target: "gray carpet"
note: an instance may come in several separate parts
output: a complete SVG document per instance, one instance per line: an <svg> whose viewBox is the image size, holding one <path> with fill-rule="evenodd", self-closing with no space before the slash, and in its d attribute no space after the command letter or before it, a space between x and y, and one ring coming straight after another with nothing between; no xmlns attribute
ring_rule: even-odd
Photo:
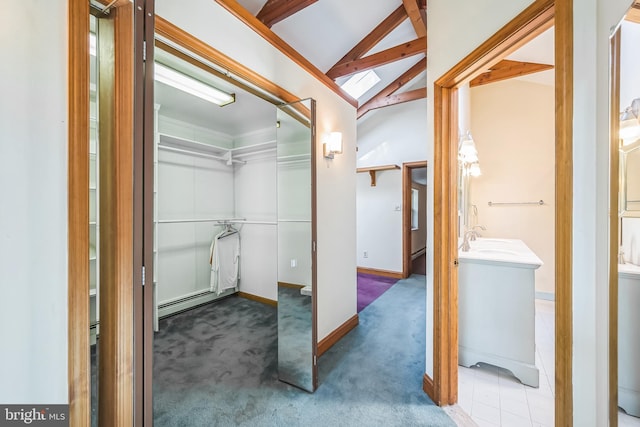
<svg viewBox="0 0 640 427"><path fill-rule="evenodd" d="M276 308L236 297L195 309L163 320L155 339L154 378L154 426L456 426L449 417L429 400L422 390L425 342L424 317L425 285L424 276L414 276L399 282L360 313L360 325L319 359L319 388L311 394L277 380L277 363Z"/></svg>

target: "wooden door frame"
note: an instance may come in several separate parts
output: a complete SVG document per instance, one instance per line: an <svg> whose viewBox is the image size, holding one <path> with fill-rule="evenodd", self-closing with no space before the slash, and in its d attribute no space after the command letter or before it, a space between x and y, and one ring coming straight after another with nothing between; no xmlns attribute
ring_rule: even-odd
<svg viewBox="0 0 640 427"><path fill-rule="evenodd" d="M620 79L621 43L621 29L619 25L610 41L610 110L610 130L609 153L610 159L609 183L610 187L609 192L609 267L609 321L610 325L609 334L609 397L610 427L618 427L618 292L618 262L620 217L619 216L619 156L620 142L619 135L620 113Z"/></svg>
<svg viewBox="0 0 640 427"><path fill-rule="evenodd" d="M411 190L412 178L411 173L413 169L427 168L427 160L422 161L408 162L402 164L402 204L403 208L402 223L402 236L403 260L402 277L407 278L411 273L412 254L411 247L412 240L411 233Z"/></svg>
<svg viewBox="0 0 640 427"><path fill-rule="evenodd" d="M434 356L433 379L425 375L425 389L437 405L449 405L457 402L458 327L457 238L458 234L457 211L457 142L458 138L457 87L467 82L548 28L555 24L556 148L556 207L555 222L563 227L557 227L555 240L556 252L555 266L556 298L556 331L555 426L571 426L573 417L572 360L572 189L573 65L573 1L556 2L552 0L537 0L434 83L434 241L439 243L434 246Z"/></svg>
<svg viewBox="0 0 640 427"><path fill-rule="evenodd" d="M101 215L101 233L109 233L116 237L101 240L101 260L108 268L103 269L101 296L101 340L103 344L100 368L100 388L103 394L110 396L100 401L104 424L133 425L133 317L132 284L133 280L132 181L131 153L133 145L133 6L127 0L111 6L107 31L113 36L113 65L110 102L113 112L108 119L111 124L105 137L111 141L108 154L109 170L104 170L100 181L106 186L102 195L110 198ZM91 408L89 317L89 104L89 3L85 0L69 0L68 11L69 22L68 41L68 111L69 117L68 162L68 228L68 365L69 419L70 426L90 426Z"/></svg>

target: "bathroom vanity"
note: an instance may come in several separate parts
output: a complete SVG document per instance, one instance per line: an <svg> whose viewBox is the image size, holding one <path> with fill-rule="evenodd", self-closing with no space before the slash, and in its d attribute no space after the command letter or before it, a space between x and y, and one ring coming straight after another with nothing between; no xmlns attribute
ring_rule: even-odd
<svg viewBox="0 0 640 427"><path fill-rule="evenodd" d="M640 300L640 266L629 264L619 264L618 269L619 282L618 313L618 405L631 415L640 418L640 371L638 364L640 357L640 335L637 327L640 323L640 312L637 307Z"/></svg>
<svg viewBox="0 0 640 427"><path fill-rule="evenodd" d="M505 239L479 238L470 242L470 250L466 252L459 251L458 285L459 311L459 364L468 367L481 362L504 368L510 371L524 384L534 387L539 387L539 372L535 364L535 270L544 263L520 240Z"/></svg>

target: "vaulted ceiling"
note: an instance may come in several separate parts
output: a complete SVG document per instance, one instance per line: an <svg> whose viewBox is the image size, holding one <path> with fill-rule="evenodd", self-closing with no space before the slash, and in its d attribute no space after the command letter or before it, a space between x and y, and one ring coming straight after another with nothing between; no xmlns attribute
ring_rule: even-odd
<svg viewBox="0 0 640 427"><path fill-rule="evenodd" d="M238 0L237 2L328 77L340 85L355 73L373 69L381 80L375 86L358 98L358 118L371 110L426 97L426 0L329 0Z"/></svg>

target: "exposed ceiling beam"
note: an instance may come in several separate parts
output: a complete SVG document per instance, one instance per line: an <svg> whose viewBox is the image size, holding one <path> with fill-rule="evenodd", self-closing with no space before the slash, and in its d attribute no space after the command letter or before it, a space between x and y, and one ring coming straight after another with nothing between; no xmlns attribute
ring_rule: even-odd
<svg viewBox="0 0 640 427"><path fill-rule="evenodd" d="M260 21L270 28L276 23L281 21L318 1L319 0L268 0L256 16Z"/></svg>
<svg viewBox="0 0 640 427"><path fill-rule="evenodd" d="M626 20L632 22L636 23L640 23L640 1L635 1L625 17Z"/></svg>
<svg viewBox="0 0 640 427"><path fill-rule="evenodd" d="M401 23L407 18L407 14L405 8L400 6L386 18L341 59L326 73L333 72L334 68L347 62L361 58L364 54L370 50L383 39Z"/></svg>
<svg viewBox="0 0 640 427"><path fill-rule="evenodd" d="M423 53L426 53L427 47L426 37L422 37L406 43L382 51L365 57L353 60L334 66L327 74L328 77L335 80L336 78L353 74L359 72L364 71L415 55Z"/></svg>
<svg viewBox="0 0 640 427"><path fill-rule="evenodd" d="M508 60L502 60L490 69L490 71L486 72L471 80L470 85L472 87L491 83L503 80L522 76L555 68L554 66L549 64L544 64L524 62Z"/></svg>
<svg viewBox="0 0 640 427"><path fill-rule="evenodd" d="M394 81L388 85L383 89L358 108L358 118L365 114L371 109L370 106L377 104L401 88L426 69L426 57L425 57L414 65Z"/></svg>
<svg viewBox="0 0 640 427"><path fill-rule="evenodd" d="M426 87L416 89L398 94L390 95L378 100L375 102L369 105L367 110L362 112L358 108L357 118L361 117L368 112L372 110L380 108L398 104L420 99L423 99L427 97L427 91Z"/></svg>
<svg viewBox="0 0 640 427"><path fill-rule="evenodd" d="M426 37L426 25L424 21L418 4L416 0L403 0L403 5L409 17L418 38L422 37Z"/></svg>

